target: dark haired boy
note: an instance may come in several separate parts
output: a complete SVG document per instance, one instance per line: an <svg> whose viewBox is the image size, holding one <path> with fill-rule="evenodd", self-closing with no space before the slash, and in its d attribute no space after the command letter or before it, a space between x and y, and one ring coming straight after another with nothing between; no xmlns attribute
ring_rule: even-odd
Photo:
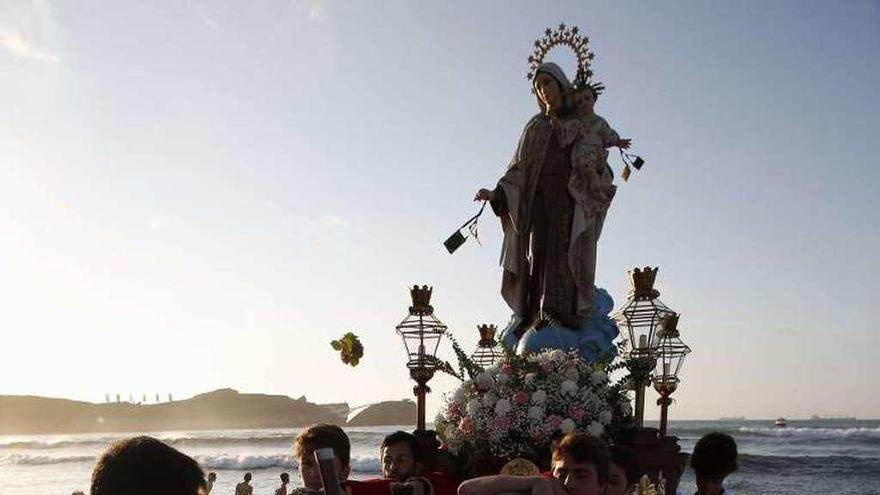
<svg viewBox="0 0 880 495"><path fill-rule="evenodd" d="M695 473L697 489L696 495L719 495L725 493L723 483L726 477L737 469L737 446L732 436L718 432L713 432L703 436L696 444L690 459L690 463Z"/></svg>
<svg viewBox="0 0 880 495"><path fill-rule="evenodd" d="M293 453L299 465L300 475L304 486L293 491L292 494L307 494L323 492L323 485L320 473L320 468L314 456L316 449L329 448L333 449L335 467L345 492L351 495L387 495L390 491L390 480L383 479L364 481L353 481L347 480L351 470L350 461L350 440L344 431L336 425L322 424L316 424L305 429L298 434L294 443Z"/></svg>
<svg viewBox="0 0 880 495"><path fill-rule="evenodd" d="M419 456L419 442L415 435L402 431L397 431L384 438L380 448L380 455L383 476L391 481L392 488L403 486L412 490L412 495L453 495L456 491L456 487L448 477L442 473L432 473L424 472L424 467Z"/></svg>
<svg viewBox="0 0 880 495"><path fill-rule="evenodd" d="M91 486L91 495L151 495L159 493L170 495L199 495L205 489L206 484L203 472L195 460L158 440L146 435L115 442L98 460L93 470Z"/></svg>
<svg viewBox="0 0 880 495"><path fill-rule="evenodd" d="M629 495L633 493L640 480L642 474L636 454L630 448L619 446L613 446L609 448L610 457L609 474L605 495Z"/></svg>
<svg viewBox="0 0 880 495"><path fill-rule="evenodd" d="M513 492L525 492L558 495L598 495L603 493L608 480L609 470L609 456L607 448L602 440L583 433L569 433L553 446L552 457L552 472L542 477L525 477L501 475L482 477L465 481L459 488L459 495L498 495Z"/></svg>

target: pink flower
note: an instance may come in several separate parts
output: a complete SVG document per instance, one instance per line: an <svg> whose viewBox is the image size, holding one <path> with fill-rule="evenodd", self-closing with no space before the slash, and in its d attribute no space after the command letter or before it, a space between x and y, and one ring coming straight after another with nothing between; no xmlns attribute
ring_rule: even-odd
<svg viewBox="0 0 880 495"><path fill-rule="evenodd" d="M452 402L448 404L446 412L446 416L448 417L452 417L458 414L460 410L460 405L456 402Z"/></svg>
<svg viewBox="0 0 880 495"><path fill-rule="evenodd" d="M462 431L469 434L473 432L474 426L473 420L469 416L465 416L462 420L459 427Z"/></svg>
<svg viewBox="0 0 880 495"><path fill-rule="evenodd" d="M529 395L523 391L519 391L514 394L513 399L514 404L521 406L527 405L529 402Z"/></svg>
<svg viewBox="0 0 880 495"><path fill-rule="evenodd" d="M541 429L538 428L530 430L530 435L533 440L537 442L541 442L545 439L545 435L543 431Z"/></svg>
<svg viewBox="0 0 880 495"><path fill-rule="evenodd" d="M556 415L552 415L547 418L548 427L550 427L551 431L555 431L559 427L563 420L561 416Z"/></svg>
<svg viewBox="0 0 880 495"><path fill-rule="evenodd" d="M510 374L513 372L513 368L511 364L509 363L503 363L500 368L501 373Z"/></svg>
<svg viewBox="0 0 880 495"><path fill-rule="evenodd" d="M493 424L494 427L499 430L506 430L509 426L509 419L505 416L499 416L494 419Z"/></svg>
<svg viewBox="0 0 880 495"><path fill-rule="evenodd" d="M584 410L576 404L572 404L569 410L569 416L576 421L581 420L585 414Z"/></svg>
<svg viewBox="0 0 880 495"><path fill-rule="evenodd" d="M545 361L540 363L540 366L544 372L548 373L552 372L554 367L552 362L550 361Z"/></svg>

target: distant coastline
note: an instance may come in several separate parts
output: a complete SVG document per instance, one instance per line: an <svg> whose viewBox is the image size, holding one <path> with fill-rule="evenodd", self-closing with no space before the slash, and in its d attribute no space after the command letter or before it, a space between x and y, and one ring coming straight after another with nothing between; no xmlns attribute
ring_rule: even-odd
<svg viewBox="0 0 880 495"><path fill-rule="evenodd" d="M228 388L197 395L189 399L153 404L141 404L122 402L98 404L71 400L30 396L0 396L0 435L37 434L54 434L230 429L295 428L321 422L342 425L381 426L413 423L416 416L416 406L411 400L389 401L368 405L349 418L350 410L348 404L317 404L308 402L304 396L297 399L282 395L244 394Z"/></svg>

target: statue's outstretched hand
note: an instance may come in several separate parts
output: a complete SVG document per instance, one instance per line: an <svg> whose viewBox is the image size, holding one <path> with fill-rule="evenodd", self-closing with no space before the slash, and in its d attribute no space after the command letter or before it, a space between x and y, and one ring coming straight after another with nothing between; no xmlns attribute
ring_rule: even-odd
<svg viewBox="0 0 880 495"><path fill-rule="evenodd" d="M491 201L494 199L494 195L493 191L486 189L480 189L476 194L473 201Z"/></svg>
<svg viewBox="0 0 880 495"><path fill-rule="evenodd" d="M630 139L619 139L616 145L617 146L621 149L629 149L631 145L632 140Z"/></svg>

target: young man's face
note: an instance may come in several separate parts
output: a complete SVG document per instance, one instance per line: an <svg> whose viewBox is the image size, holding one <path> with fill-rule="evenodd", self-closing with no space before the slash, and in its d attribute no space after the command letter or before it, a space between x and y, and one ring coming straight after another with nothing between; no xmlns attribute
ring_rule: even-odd
<svg viewBox="0 0 880 495"><path fill-rule="evenodd" d="M301 479L304 487L310 490L322 490L323 486L320 473L320 468L314 456L314 451L304 451L301 459L298 459ZM339 475L340 481L344 481L348 478L350 471L350 465L343 466L342 463L338 457L334 457L334 464Z"/></svg>
<svg viewBox="0 0 880 495"><path fill-rule="evenodd" d="M606 488L605 495L627 495L632 493L633 486L629 484L626 475L625 469L617 464L611 463L609 467L609 476Z"/></svg>
<svg viewBox="0 0 880 495"><path fill-rule="evenodd" d="M382 448L382 466L383 476L387 478L391 478L397 481L404 481L415 474L415 460L409 444L405 442L398 442L386 447Z"/></svg>
<svg viewBox="0 0 880 495"><path fill-rule="evenodd" d="M563 455L553 460L553 476L561 482L570 495L598 495L602 493L604 486L600 484L596 470L594 465L590 463L580 463L574 462L569 455Z"/></svg>

